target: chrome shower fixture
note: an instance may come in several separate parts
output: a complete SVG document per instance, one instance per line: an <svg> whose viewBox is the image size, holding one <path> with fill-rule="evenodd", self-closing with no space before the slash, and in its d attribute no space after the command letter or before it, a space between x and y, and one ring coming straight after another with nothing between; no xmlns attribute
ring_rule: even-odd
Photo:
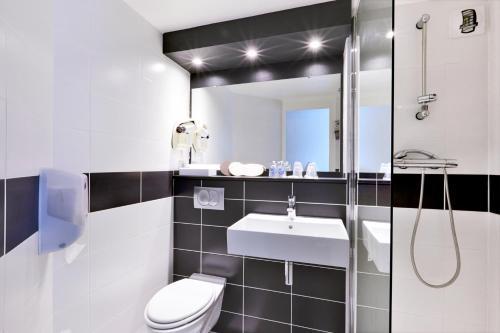
<svg viewBox="0 0 500 333"><path fill-rule="evenodd" d="M420 282L429 287L438 289L447 287L451 285L456 281L460 274L461 268L461 261L460 248L457 236L452 206L450 197L447 168L458 168L458 162L453 159L446 159L440 158L436 155L427 151L416 149L408 149L397 152L394 156L393 166L403 169L412 168L421 169L421 175L419 203L411 237L410 248L410 256L413 269ZM432 283L426 280L421 274L417 266L415 255L415 251L416 239L422 215L425 183L425 171L428 169L443 169L445 195L449 218L449 222L454 246L456 262L456 268L452 277L448 280L442 283Z"/></svg>
<svg viewBox="0 0 500 333"><path fill-rule="evenodd" d="M416 24L416 28L422 31L422 95L417 98L417 101L420 106L420 111L416 115L417 120L422 120L430 115L429 107L428 104L437 100L437 94L427 92L427 24L430 19L430 14L424 14Z"/></svg>

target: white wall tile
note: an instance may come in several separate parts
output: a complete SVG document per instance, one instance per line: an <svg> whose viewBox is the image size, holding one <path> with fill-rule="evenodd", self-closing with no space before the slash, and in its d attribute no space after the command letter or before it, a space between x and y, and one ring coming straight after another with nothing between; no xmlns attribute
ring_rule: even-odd
<svg viewBox="0 0 500 333"><path fill-rule="evenodd" d="M450 173L486 173L488 169L488 83L486 79L488 70L488 35L454 39L448 37L449 17L453 10L466 6L486 3L482 1L402 1L396 0L395 61L395 150L414 148L428 150L444 157L459 159L459 168L450 170ZM438 101L430 104L431 115L423 121L415 120L415 114L419 108L416 99L421 93L421 32L414 28L419 15L426 13L432 15L428 27L428 92L438 93Z"/></svg>
<svg viewBox="0 0 500 333"><path fill-rule="evenodd" d="M393 321L395 332L417 332L414 327L406 327L420 318L424 318L423 325L429 325L427 329L438 332L453 332L462 327L462 332L484 332L487 324L487 306L486 301L489 290L487 286L488 255L488 239L490 231L489 213L457 211L454 214L462 264L460 276L452 286L442 289L432 289L422 284L417 278L411 265L410 256L410 242L417 209L395 208L394 212L393 275ZM453 276L456 266L455 254L449 225L448 212L444 210L426 210L422 212L419 230L417 234L415 250L416 263L421 275L430 283L442 283ZM409 315L410 319L402 319Z"/></svg>
<svg viewBox="0 0 500 333"><path fill-rule="evenodd" d="M42 256L38 256L38 235L34 234L24 242L4 256L5 282L5 309L3 325L5 332L14 333L22 333L31 331L35 327L39 328L39 332L52 332L53 299L52 298L54 285L52 271L50 268L50 257L46 255Z"/></svg>
<svg viewBox="0 0 500 333"><path fill-rule="evenodd" d="M500 283L499 285L500 277L500 251L500 215L491 213L489 217L488 240L488 248L487 263L488 261L486 276L486 284L488 292L486 302L488 306L487 308L488 324L488 332L492 333L496 332L500 332Z"/></svg>
<svg viewBox="0 0 500 333"><path fill-rule="evenodd" d="M49 34L43 36L43 40L47 45L37 48L41 40L34 43L30 35L27 39L24 31L16 31L11 28L6 28L5 76L7 84L6 91L6 104L8 124L7 131L7 178L37 175L40 167L52 165L52 114L53 100L52 53L50 47L52 43L52 38L49 29ZM39 27L42 32L44 27Z"/></svg>

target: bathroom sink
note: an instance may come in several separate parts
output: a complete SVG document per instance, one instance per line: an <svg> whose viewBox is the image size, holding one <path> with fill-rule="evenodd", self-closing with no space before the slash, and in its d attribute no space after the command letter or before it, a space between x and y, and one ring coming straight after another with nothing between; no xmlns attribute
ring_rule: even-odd
<svg viewBox="0 0 500 333"><path fill-rule="evenodd" d="M390 273L390 223L370 221L363 221L362 226L363 243L368 253L368 260L373 261L378 271L385 273Z"/></svg>
<svg viewBox="0 0 500 333"><path fill-rule="evenodd" d="M292 220L288 216L259 214L249 214L228 228L227 237L228 253L232 254L315 264L342 267L347 267L349 259L349 238L345 227L341 219L296 217Z"/></svg>

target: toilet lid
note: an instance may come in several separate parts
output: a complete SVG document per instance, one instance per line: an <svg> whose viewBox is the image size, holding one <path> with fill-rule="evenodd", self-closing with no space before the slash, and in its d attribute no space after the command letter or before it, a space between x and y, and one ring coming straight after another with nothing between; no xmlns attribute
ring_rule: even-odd
<svg viewBox="0 0 500 333"><path fill-rule="evenodd" d="M187 318L192 317L208 308L215 297L215 289L212 284L202 281L191 279L183 279L165 287L155 294L147 306L147 317L153 322L159 324L172 324L182 321Z"/></svg>

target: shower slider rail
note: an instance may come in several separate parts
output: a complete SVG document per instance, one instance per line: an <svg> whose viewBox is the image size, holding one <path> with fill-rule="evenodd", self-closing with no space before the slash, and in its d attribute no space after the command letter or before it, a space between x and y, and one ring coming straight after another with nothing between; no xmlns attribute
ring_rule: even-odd
<svg viewBox="0 0 500 333"><path fill-rule="evenodd" d="M411 169L415 168L422 169L436 169L455 168L459 166L457 160L451 159L397 159L397 157L394 161L394 166L403 169Z"/></svg>

